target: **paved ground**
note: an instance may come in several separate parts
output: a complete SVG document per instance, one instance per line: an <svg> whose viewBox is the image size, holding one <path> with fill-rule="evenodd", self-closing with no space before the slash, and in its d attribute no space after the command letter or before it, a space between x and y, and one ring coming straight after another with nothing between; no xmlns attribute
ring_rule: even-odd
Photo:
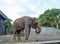
<svg viewBox="0 0 60 44"><path fill-rule="evenodd" d="M0 43L15 43L22 42L20 43L32 42L38 42L47 41L56 40L60 40L60 35L56 35L48 34L38 34L40 35L34 34L35 35L31 34L28 41L27 40L26 42L24 37L20 37L22 38L21 41L13 40L12 38L14 37L11 35L6 35L0 36Z"/></svg>

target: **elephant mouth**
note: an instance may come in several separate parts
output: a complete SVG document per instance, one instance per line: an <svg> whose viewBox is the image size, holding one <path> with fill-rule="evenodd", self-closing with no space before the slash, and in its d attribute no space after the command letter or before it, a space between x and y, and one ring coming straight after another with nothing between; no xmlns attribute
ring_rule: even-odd
<svg viewBox="0 0 60 44"><path fill-rule="evenodd" d="M36 26L33 26L34 29L36 29Z"/></svg>
<svg viewBox="0 0 60 44"><path fill-rule="evenodd" d="M42 31L39 29L37 29L35 30L36 34L38 34Z"/></svg>

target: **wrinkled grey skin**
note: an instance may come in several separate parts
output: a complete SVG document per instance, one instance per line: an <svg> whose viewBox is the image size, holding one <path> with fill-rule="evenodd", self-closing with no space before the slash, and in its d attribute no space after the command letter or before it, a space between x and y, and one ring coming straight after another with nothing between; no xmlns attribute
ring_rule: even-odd
<svg viewBox="0 0 60 44"><path fill-rule="evenodd" d="M24 16L24 17L16 19L13 23L13 33L14 37L12 38L17 39L15 37L17 36L19 40L20 38L20 32L21 30L25 30L25 36L26 40L28 40L31 29L30 30L31 27L34 28L36 33L39 34L41 31L40 24L38 23L38 19L37 18L27 17L29 16Z"/></svg>

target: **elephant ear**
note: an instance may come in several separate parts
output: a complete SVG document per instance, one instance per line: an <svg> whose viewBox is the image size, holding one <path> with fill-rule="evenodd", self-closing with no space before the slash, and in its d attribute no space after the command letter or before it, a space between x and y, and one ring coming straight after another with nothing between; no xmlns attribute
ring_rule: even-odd
<svg viewBox="0 0 60 44"><path fill-rule="evenodd" d="M34 17L33 20L37 20L38 19Z"/></svg>
<svg viewBox="0 0 60 44"><path fill-rule="evenodd" d="M34 19L36 19L35 16Z"/></svg>
<svg viewBox="0 0 60 44"><path fill-rule="evenodd" d="M34 17L33 16L32 21L38 20L36 17Z"/></svg>

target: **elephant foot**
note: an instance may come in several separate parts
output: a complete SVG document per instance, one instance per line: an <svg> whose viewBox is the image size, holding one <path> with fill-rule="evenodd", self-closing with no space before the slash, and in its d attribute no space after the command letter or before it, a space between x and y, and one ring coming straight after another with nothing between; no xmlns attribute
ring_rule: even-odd
<svg viewBox="0 0 60 44"><path fill-rule="evenodd" d="M16 38L15 39L14 37L12 42L16 42L17 41Z"/></svg>
<svg viewBox="0 0 60 44"><path fill-rule="evenodd" d="M28 40L28 38L25 39Z"/></svg>
<svg viewBox="0 0 60 44"><path fill-rule="evenodd" d="M16 40L16 38L13 38L13 40Z"/></svg>
<svg viewBox="0 0 60 44"><path fill-rule="evenodd" d="M28 40L28 38L25 38L25 42L29 41Z"/></svg>
<svg viewBox="0 0 60 44"><path fill-rule="evenodd" d="M22 41L21 38L18 38L18 41Z"/></svg>

